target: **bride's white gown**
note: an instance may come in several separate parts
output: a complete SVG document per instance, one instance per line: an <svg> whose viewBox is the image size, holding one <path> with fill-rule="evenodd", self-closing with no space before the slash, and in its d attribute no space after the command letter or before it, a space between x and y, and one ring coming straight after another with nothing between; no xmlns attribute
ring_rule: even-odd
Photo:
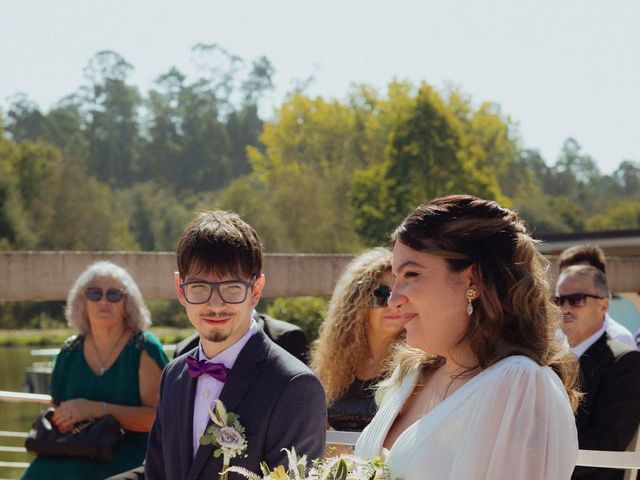
<svg viewBox="0 0 640 480"><path fill-rule="evenodd" d="M476 375L423 417L404 431L395 441L386 458L393 479L414 480L566 480L570 478L577 457L578 445L575 423L569 400L561 381L549 367L541 367L530 359L522 356L511 356L497 363ZM363 458L371 458L382 454L382 444L401 407L414 388L418 375L417 371L405 378L402 384L388 392L371 424L364 430L357 444L355 454Z"/></svg>

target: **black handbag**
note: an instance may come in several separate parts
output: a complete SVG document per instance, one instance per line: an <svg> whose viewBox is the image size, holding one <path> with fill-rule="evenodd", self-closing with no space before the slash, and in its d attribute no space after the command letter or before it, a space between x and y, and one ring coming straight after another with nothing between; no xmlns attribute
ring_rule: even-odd
<svg viewBox="0 0 640 480"><path fill-rule="evenodd" d="M25 441L25 447L28 451L37 455L47 456L84 458L108 462L113 460L115 446L124 436L124 430L116 418L110 414L98 418L76 423L72 431L63 434L52 424L51 419L54 409L50 408L37 417Z"/></svg>

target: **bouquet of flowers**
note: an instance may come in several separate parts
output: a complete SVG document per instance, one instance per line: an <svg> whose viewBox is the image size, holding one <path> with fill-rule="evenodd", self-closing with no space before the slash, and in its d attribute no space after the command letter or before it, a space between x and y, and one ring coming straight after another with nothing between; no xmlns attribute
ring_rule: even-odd
<svg viewBox="0 0 640 480"><path fill-rule="evenodd" d="M307 464L306 454L299 458L294 448L290 450L286 449L288 460L288 469L281 465L272 470L263 462L261 466L261 475L240 467L229 467L225 472L233 472L238 473L249 480L390 480L388 466L382 462L380 457L368 462L353 455L341 455L324 459L317 459L313 461L307 477L305 473Z"/></svg>

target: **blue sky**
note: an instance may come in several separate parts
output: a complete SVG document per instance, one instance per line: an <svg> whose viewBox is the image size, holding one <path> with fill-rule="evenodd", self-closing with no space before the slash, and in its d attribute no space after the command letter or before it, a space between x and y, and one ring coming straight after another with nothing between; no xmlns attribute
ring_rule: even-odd
<svg viewBox="0 0 640 480"><path fill-rule="evenodd" d="M275 87L263 111L279 104L296 79L315 78L308 94L344 99L352 82L365 82L382 90L394 78L428 82L438 88L452 83L470 95L475 104L485 101L500 103L502 111L518 123L523 145L540 150L549 165L554 163L564 139L572 135L597 162L603 173L611 173L623 159L640 160L640 0L595 1L423 0L390 1L368 0L277 1L273 0L220 1L128 0L0 0L0 105L6 107L8 97L22 91L45 109L84 83L82 69L96 52L107 49L116 51L135 67L131 80L145 93L157 76L174 66L188 73L191 69L191 47L198 43L216 43L248 61L265 54L276 68Z"/></svg>

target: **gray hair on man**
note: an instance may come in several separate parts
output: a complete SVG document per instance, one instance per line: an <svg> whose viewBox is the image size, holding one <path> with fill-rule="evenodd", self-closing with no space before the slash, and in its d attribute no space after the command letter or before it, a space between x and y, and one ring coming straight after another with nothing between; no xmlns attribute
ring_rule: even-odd
<svg viewBox="0 0 640 480"><path fill-rule="evenodd" d="M609 297L610 293L607 278L604 272L596 267L584 265L573 265L563 269L560 274L560 278L574 275L581 276L590 277L596 290L596 294L602 297Z"/></svg>

